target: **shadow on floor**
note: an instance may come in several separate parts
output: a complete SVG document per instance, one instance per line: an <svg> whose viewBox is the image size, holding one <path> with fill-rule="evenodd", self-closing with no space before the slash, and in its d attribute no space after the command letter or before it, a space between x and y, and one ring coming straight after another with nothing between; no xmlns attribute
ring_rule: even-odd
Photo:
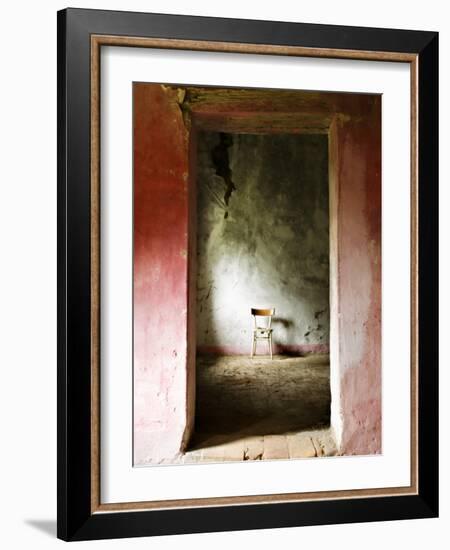
<svg viewBox="0 0 450 550"><path fill-rule="evenodd" d="M329 355L316 355L305 357L277 356L271 361L265 357L256 357L252 359L240 356L210 356L197 357L197 383L195 433L190 446L192 450L236 441L249 436L281 435L325 428L330 425L330 402Z"/></svg>

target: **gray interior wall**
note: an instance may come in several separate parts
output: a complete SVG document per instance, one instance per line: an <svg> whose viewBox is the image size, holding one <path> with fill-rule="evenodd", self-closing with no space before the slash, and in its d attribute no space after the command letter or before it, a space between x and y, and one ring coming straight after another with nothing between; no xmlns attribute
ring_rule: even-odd
<svg viewBox="0 0 450 550"><path fill-rule="evenodd" d="M276 307L276 313L273 323L275 343L291 351L325 350L329 340L329 215L328 192L328 147L326 135L268 135L226 134L203 132L198 135L197 196L197 346L199 350L232 353L247 353L250 348L252 325L250 307Z"/></svg>

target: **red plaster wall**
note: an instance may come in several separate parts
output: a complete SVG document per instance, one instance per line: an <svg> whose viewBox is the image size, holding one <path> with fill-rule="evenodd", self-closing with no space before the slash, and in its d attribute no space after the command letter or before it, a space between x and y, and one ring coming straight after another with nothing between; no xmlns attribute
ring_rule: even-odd
<svg viewBox="0 0 450 550"><path fill-rule="evenodd" d="M367 98L369 116L337 123L339 200L338 215L338 295L340 403L342 418L342 431L341 450L342 454L372 454L381 453L381 142L381 97Z"/></svg>
<svg viewBox="0 0 450 550"><path fill-rule="evenodd" d="M186 382L188 294L187 290L188 252L188 134L185 128L175 92L158 85L135 84L133 88L134 132L134 464L147 463L150 457L154 463L158 458L174 455L179 451L186 424Z"/></svg>
<svg viewBox="0 0 450 550"><path fill-rule="evenodd" d="M187 332L187 395L186 410L187 420L182 443L182 449L186 447L194 430L196 394L196 356L197 352L196 345L196 299L197 277L196 261L197 257L197 234L196 230L197 218L197 200L196 195L197 185L196 181L197 175L197 133L193 127L189 132L189 175L188 188L189 214L188 219L189 223L188 236L189 241L188 252L188 309Z"/></svg>

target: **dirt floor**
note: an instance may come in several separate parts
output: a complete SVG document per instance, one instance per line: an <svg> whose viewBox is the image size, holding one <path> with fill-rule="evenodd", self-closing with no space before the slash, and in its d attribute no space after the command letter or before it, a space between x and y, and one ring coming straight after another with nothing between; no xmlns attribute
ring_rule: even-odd
<svg viewBox="0 0 450 550"><path fill-rule="evenodd" d="M201 356L197 359L196 431L188 451L179 457L179 462L188 463L245 460L262 460L300 458L335 455L337 451L329 428L330 414L329 355L311 355L306 357L275 356L272 361L267 357L258 356L253 359L241 356Z"/></svg>

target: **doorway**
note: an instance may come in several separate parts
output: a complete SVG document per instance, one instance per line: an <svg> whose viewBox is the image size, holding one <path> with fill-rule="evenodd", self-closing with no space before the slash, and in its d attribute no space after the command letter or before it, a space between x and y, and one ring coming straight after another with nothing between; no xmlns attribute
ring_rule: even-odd
<svg viewBox="0 0 450 550"><path fill-rule="evenodd" d="M196 397L194 432L188 448L188 458L201 461L295 458L336 454L336 449L330 432L329 295L329 226L328 135L324 133L256 133L199 132L197 136L196 173ZM253 331L252 307L276 308L272 321L274 356L271 360L266 340L258 341L255 358L249 358Z"/></svg>
<svg viewBox="0 0 450 550"><path fill-rule="evenodd" d="M221 210L221 225L229 229L236 222L233 201L244 187L241 180L232 172L235 160L230 154L238 135L258 136L305 135L327 135L329 195L329 280L330 422L339 455L381 453L381 97L377 95L258 89L241 89L133 83L133 141L134 147L133 338L133 465L181 463L192 447L196 416L197 343L215 348L216 352L238 356L238 350L225 347L241 345L236 337L226 341L201 341L197 325L197 145L201 133L219 133L212 173L225 185L218 197L226 208ZM289 317L275 303L256 304L250 306L278 307L275 317L286 318L287 324L274 324L275 352L305 354L315 350L295 349L299 345L319 345L317 341L290 341ZM318 319L294 333L311 339L322 332L324 323ZM241 313L235 311L232 320L238 327L249 315L247 302ZM275 209L277 197L274 193L263 202L262 212L268 203ZM213 324L220 332L224 326L223 318ZM239 237L254 226L247 223L247 229L234 233ZM263 288L271 288L272 276ZM274 301L271 294L262 300ZM256 242L253 236L244 242Z"/></svg>

